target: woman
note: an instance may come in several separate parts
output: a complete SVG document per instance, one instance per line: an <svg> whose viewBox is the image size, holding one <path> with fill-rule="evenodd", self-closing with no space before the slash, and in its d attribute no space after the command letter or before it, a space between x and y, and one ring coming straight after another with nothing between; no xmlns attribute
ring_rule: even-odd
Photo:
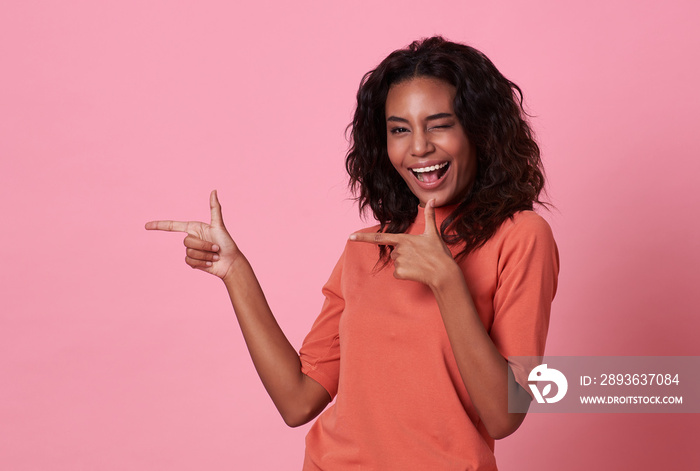
<svg viewBox="0 0 700 471"><path fill-rule="evenodd" d="M507 356L542 356L558 271L557 249L547 222L532 211L545 184L538 149L524 115L519 87L504 78L484 55L470 47L433 37L394 52L364 78L359 89L346 167L361 210L369 209L380 224L353 234L323 291L327 301L298 354L277 325L251 267L224 227L216 192L210 196L212 223L152 221L145 228L186 232L187 264L223 278L256 369L285 422L293 427L314 419L336 397L335 403L320 416L308 434L304 470L383 469L495 469L494 440L515 432L525 415L508 413L508 398L528 402L527 372L521 365L508 365Z"/></svg>

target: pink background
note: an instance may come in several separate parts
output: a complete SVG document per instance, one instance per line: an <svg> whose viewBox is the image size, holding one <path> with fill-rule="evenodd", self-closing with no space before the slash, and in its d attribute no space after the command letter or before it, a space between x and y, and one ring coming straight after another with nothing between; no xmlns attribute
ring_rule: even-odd
<svg viewBox="0 0 700 471"><path fill-rule="evenodd" d="M282 328L297 348L321 307L321 289L350 232L364 225L348 197L343 164L346 127L360 77L391 51L419 37L439 33L482 49L504 73L522 86L542 145L555 210L544 214L553 227L561 252L560 290L554 305L548 353L563 355L700 355L697 298L700 258L698 109L699 3L692 1L493 2L451 1L246 2L98 1L36 2L4 2L0 16L0 191L2 266L0 276L0 468L9 470L300 469L306 427L290 430L282 422L255 374L221 282L185 266L181 235L146 233L142 223L155 218L208 219L208 191L218 187L228 227L255 267ZM502 470L698 469L700 415L532 414L516 434L496 444Z"/></svg>

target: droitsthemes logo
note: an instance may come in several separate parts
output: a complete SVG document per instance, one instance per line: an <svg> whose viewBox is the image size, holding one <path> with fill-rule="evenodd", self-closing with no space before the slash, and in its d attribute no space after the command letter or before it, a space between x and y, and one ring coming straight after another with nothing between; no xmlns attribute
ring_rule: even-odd
<svg viewBox="0 0 700 471"><path fill-rule="evenodd" d="M566 377L559 371L555 369L547 367L547 364L541 364L533 369L528 376L528 384L534 396L538 403L555 403L561 400L565 395L568 389L568 383ZM551 392L553 382L557 387L556 394L552 397L547 397ZM543 382L547 383L544 387L540 393L540 391L537 384L530 384L533 382L538 383Z"/></svg>

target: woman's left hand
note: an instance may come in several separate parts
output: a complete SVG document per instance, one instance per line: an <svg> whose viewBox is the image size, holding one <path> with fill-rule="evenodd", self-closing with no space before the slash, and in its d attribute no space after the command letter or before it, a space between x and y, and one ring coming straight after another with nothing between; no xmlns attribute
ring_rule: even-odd
<svg viewBox="0 0 700 471"><path fill-rule="evenodd" d="M458 268L448 248L442 239L435 219L434 198L426 203L424 212L425 216L425 229L423 234L416 235L406 234L378 233L354 233L348 238L352 241L363 242L378 245L385 245L394 246L390 256L394 263L394 277L398 279L416 281L426 284L434 290L441 285L441 281L446 277L453 276L452 269Z"/></svg>

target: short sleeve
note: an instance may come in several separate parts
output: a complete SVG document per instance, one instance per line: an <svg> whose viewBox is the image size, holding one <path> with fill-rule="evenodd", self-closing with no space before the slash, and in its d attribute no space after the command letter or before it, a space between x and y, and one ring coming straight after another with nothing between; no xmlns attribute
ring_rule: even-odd
<svg viewBox="0 0 700 471"><path fill-rule="evenodd" d="M316 381L324 387L332 398L336 395L338 387L340 360L340 349L339 326L340 318L345 306L345 302L342 294L341 283L345 252L343 252L328 281L322 289L325 299L322 309L300 349L300 356L302 367L302 372Z"/></svg>
<svg viewBox="0 0 700 471"><path fill-rule="evenodd" d="M543 357L550 316L551 304L556 292L559 269L559 259L558 250L549 225L542 217L531 211L516 214L510 226L506 228L501 243L498 264L498 280L494 301L494 320L490 335L497 348L506 359L515 356ZM528 373L538 360L533 359L533 365L510 362L516 380L527 392Z"/></svg>

